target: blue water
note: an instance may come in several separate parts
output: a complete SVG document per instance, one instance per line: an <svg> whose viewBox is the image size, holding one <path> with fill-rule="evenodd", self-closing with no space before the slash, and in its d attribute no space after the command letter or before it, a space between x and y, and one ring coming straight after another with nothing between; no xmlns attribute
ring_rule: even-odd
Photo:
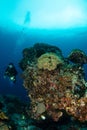
<svg viewBox="0 0 87 130"><path fill-rule="evenodd" d="M21 61L22 57L22 52L24 48L31 47L36 43L47 43L47 44L56 46L61 49L62 53L64 57L67 57L73 49L80 49L86 53L87 56L87 0L59 0L61 1L55 0L36 0L38 1L32 0L0 0L0 95L8 95L17 96L17 97L21 99L21 101L30 101L26 90L23 85L23 80L20 75L24 72L19 68L19 62ZM17 77L15 78L17 79L15 85L8 77L4 78L4 73L7 67L10 62L14 64L18 73ZM87 63L84 67L85 73L85 78L87 82ZM63 121L64 127L65 127L69 127L66 119L67 122ZM64 129L60 125L63 122L59 122L59 127L63 130L67 130L64 128ZM72 117L70 126L71 125L75 123L75 122ZM7 104L7 113L9 114L8 112L9 102ZM42 127L46 127L47 124L49 127L48 123L44 126L42 123ZM80 130L87 130L87 126L85 129L85 127ZM14 119L14 115L15 111L14 111L12 116L13 116ZM9 118L11 122L12 124L12 118L11 119ZM2 101L4 105L6 103ZM12 103L15 104L15 101ZM76 121L77 125L79 124ZM9 96L8 97L7 99L9 99ZM79 126L77 127L80 127L80 123Z"/></svg>
<svg viewBox="0 0 87 130"><path fill-rule="evenodd" d="M0 94L6 95L9 94L15 95L25 100L27 100L27 93L23 86L23 81L20 76L22 72L20 68L19 67L19 63L22 57L22 51L24 48L33 46L34 44L38 42L41 43L47 43L51 45L54 45L60 48L61 49L64 56L65 57L67 57L69 53L70 53L72 49L76 49L77 48L83 50L87 55L87 29L85 28L77 28L61 30L62 29L56 30L48 30L34 29L30 29L22 28L19 30L9 29L2 27L0 29ZM18 72L16 84L12 84L7 78L5 80L3 76L4 74L4 72L7 66L10 62L14 63L15 66ZM87 78L87 65L85 65L85 70L86 76ZM19 25L18 27L15 28L19 28Z"/></svg>

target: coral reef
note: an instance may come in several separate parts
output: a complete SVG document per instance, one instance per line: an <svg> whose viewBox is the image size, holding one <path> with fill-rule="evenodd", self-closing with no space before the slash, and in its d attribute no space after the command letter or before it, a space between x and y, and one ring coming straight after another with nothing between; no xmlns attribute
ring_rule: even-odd
<svg viewBox="0 0 87 130"><path fill-rule="evenodd" d="M39 69L43 69L46 70L46 69L50 71L56 69L58 65L62 65L63 64L63 60L54 53L47 53L43 54L39 57L37 61L37 65Z"/></svg>
<svg viewBox="0 0 87 130"><path fill-rule="evenodd" d="M28 116L26 111L29 110L29 103L26 102L26 103L22 101L17 97L11 95L5 96L0 95L0 104L2 104L0 115L0 130L33 130L31 129L35 130L38 129L36 130L41 130L41 129L35 126L33 120L31 120L29 116Z"/></svg>
<svg viewBox="0 0 87 130"><path fill-rule="evenodd" d="M28 113L31 117L32 118L38 120L45 120L49 118L56 122L60 120L65 114L66 113L70 116L77 120L81 122L86 122L87 120L87 82L85 79L85 74L83 64L87 63L86 60L87 56L81 50L79 51L78 49L71 53L68 57L69 58L64 58L60 49L56 47L50 46L52 45L47 46L42 44L37 44L33 47L32 48L31 53L30 55L33 54L32 59L32 61L28 59L29 64L23 69L24 71L22 75L23 80L24 78L24 82L23 84L27 91L28 91L28 95L31 100L31 104ZM23 63L22 65L20 61L20 65L22 69L23 67ZM71 61L77 64L74 64L69 61ZM27 54L25 52L25 58ZM36 50L34 51L32 52L32 50ZM46 46L46 51L45 49ZM29 51L28 54L29 55Z"/></svg>
<svg viewBox="0 0 87 130"><path fill-rule="evenodd" d="M82 50L78 49L76 49L72 50L72 51L68 57L70 61L74 62L72 63L82 64L87 63L87 56L86 55Z"/></svg>
<svg viewBox="0 0 87 130"><path fill-rule="evenodd" d="M11 130L9 128L5 123L1 122L0 123L0 130Z"/></svg>
<svg viewBox="0 0 87 130"><path fill-rule="evenodd" d="M0 120L5 120L9 118L4 114L5 113L1 111L0 114Z"/></svg>
<svg viewBox="0 0 87 130"><path fill-rule="evenodd" d="M37 58L38 58L43 54L49 52L55 53L56 54L61 56L59 57L62 57L62 53L60 49L59 48L54 46L50 46L49 44L41 43L36 43L33 47L27 48L24 49L22 53L23 55L23 57L20 62L19 65L22 70L25 70L26 69L28 65L30 65L34 62L36 62Z"/></svg>

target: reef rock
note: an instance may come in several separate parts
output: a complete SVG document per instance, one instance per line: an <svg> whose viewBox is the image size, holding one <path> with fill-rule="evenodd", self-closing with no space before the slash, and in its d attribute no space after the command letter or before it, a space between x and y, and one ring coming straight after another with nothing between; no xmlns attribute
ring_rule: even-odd
<svg viewBox="0 0 87 130"><path fill-rule="evenodd" d="M87 63L87 57L85 53L83 51L79 49L76 49L72 50L72 51L68 57L68 59L74 63L83 65L83 64Z"/></svg>

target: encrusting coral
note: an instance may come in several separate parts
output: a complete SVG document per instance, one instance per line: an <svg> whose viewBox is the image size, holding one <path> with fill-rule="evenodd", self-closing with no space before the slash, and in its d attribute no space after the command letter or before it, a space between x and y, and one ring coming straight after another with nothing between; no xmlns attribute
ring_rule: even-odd
<svg viewBox="0 0 87 130"><path fill-rule="evenodd" d="M38 57L33 56L34 58L26 68L24 71L22 76L24 80L23 86L26 88L28 92L28 96L29 96L31 100L30 112L31 117L37 120L45 119L50 117L51 118L55 121L58 121L63 115L64 117L64 112L65 112L69 115L82 122L83 122L87 121L87 97L86 95L87 89L84 70L83 66L82 65L86 62L83 62L83 57L81 57L79 56L80 62L81 64L78 63L74 64L70 62L68 57L67 60L62 55L62 53L56 53L56 50L58 50L55 46L55 53L51 52L49 48L49 52L46 52ZM40 44L41 50L42 48ZM39 50L40 52L40 47ZM82 62L81 59L81 58L82 58Z"/></svg>

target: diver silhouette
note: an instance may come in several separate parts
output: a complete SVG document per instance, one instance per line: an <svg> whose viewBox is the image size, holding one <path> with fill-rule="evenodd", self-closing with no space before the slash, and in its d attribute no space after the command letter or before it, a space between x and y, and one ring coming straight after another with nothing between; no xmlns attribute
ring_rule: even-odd
<svg viewBox="0 0 87 130"><path fill-rule="evenodd" d="M30 11L26 12L25 18L23 24L25 25L30 23L30 12L28 12Z"/></svg>
<svg viewBox="0 0 87 130"><path fill-rule="evenodd" d="M9 64L6 69L4 75L4 77L8 77L14 84L16 81L16 76L18 73L13 63L9 63Z"/></svg>

